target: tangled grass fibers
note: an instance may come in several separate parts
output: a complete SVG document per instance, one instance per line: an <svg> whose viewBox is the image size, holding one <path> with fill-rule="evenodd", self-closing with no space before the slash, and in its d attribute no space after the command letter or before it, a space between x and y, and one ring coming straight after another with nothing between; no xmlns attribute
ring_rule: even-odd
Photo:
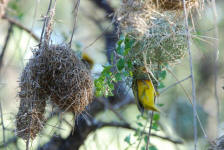
<svg viewBox="0 0 224 150"><path fill-rule="evenodd" d="M187 50L187 41L185 33L185 29L183 25L173 24L172 24L168 21L162 18L156 18L158 19L151 20L152 25L142 39L136 40L136 42L130 53L127 56L127 58L134 62L136 66L144 66L146 62L146 64L150 64L151 68L149 69L154 69L153 64L175 64L176 63L186 54ZM146 60L144 60L144 56L146 56Z"/></svg>
<svg viewBox="0 0 224 150"><path fill-rule="evenodd" d="M171 10L183 10L184 7L183 0L152 0L152 1L154 4L156 8L157 9L166 11ZM197 8L199 5L199 1L201 0L185 0L186 4L186 8L190 9L193 8Z"/></svg>
<svg viewBox="0 0 224 150"><path fill-rule="evenodd" d="M19 112L17 113L16 120L16 130L17 136L18 136L26 140L30 138L34 139L44 125L45 119L44 120L44 115L46 103L46 96L43 92L39 85L38 86L37 78L33 78L33 72L29 69L32 68L33 61L31 60L27 65L23 71L20 81L20 84L19 84L21 91L19 92L20 102Z"/></svg>
<svg viewBox="0 0 224 150"><path fill-rule="evenodd" d="M139 0L123 0L123 2L120 9L119 9L117 13L117 17L119 22L120 28L123 32L130 34L137 38L143 36L144 34L148 29L148 22L151 18L152 15L151 0L143 0L145 1Z"/></svg>
<svg viewBox="0 0 224 150"><path fill-rule="evenodd" d="M20 81L20 89L19 96L21 101L20 104L19 111L16 117L17 130L17 135L27 140L30 136L33 140L37 134L43 126L44 122L44 112L47 98L53 103L53 105L57 106L63 111L69 111L78 114L82 112L88 104L92 102L93 94L93 82L88 67L85 63L75 56L75 53L70 49L68 45L49 45L34 49L34 55L32 59L30 59L23 72Z"/></svg>
<svg viewBox="0 0 224 150"><path fill-rule="evenodd" d="M134 46L131 51L127 57L132 62L134 62L135 66L140 67L148 65L147 67L152 71L160 64L164 65L169 64L174 64L178 62L184 56L187 51L187 43L186 30L184 24L176 18L174 14L168 13L159 13L158 6L155 5L155 1L158 4L164 4L169 2L173 4L181 1L173 0L168 1L164 0L123 0L121 8L117 13L121 31L127 36L132 39L136 41ZM190 6L190 2L196 2L196 0L186 0ZM143 60L145 56L146 60Z"/></svg>
<svg viewBox="0 0 224 150"><path fill-rule="evenodd" d="M44 52L48 53L47 55L48 61L48 66L53 69L51 71L53 80L50 81L50 93L51 101L64 111L70 111L76 113L74 114L78 114L82 112L88 104L92 102L93 94L93 82L90 74L90 70L87 67L84 62L83 62L75 56L74 52L67 46L52 46L46 51Z"/></svg>
<svg viewBox="0 0 224 150"><path fill-rule="evenodd" d="M224 135L222 135L222 136L218 138L214 141L213 142L211 146L210 145L209 150L223 150L224 148Z"/></svg>

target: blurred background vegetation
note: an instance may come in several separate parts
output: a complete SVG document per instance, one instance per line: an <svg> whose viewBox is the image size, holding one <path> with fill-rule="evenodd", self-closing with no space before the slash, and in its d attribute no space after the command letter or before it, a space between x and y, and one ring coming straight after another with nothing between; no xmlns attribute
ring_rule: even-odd
<svg viewBox="0 0 224 150"><path fill-rule="evenodd" d="M49 119L45 127L34 141L31 141L31 149L61 150L66 149L70 150L78 149L83 150L88 149L111 150L136 149L139 142L139 137L142 137L139 150L145 141L145 135L139 136L139 131L148 131L148 120L139 116L140 114L135 104L131 89L126 87L123 83L118 83L115 87L114 96L107 98L95 98L95 101L87 108L86 112L82 114L74 121L72 114L67 113L63 115L63 120L60 119L60 115L54 115L50 114L51 106L49 105L47 109ZM43 22L42 18L46 11L48 6L49 1L39 0L28 1L26 0L10 0L6 9L6 14L0 20L0 52L5 54L1 58L2 63L0 67L0 94L1 110L0 149L19 150L25 149L25 142L15 136L15 116L18 111L19 103L19 99L17 95L18 90L18 81L21 73L27 61L32 55L31 49L39 43L31 34L24 30L24 27L33 33L36 37L40 37ZM218 75L217 84L220 112L220 120L219 125L217 119L217 107L215 99L214 84L215 62L214 58L215 52L214 18L211 6L206 5L202 13L193 17L196 32L193 34L192 47L194 71L196 80L197 110L209 140L214 140L218 137L224 134L224 111L223 107L224 89L223 91L224 81L224 55L223 51L224 43L224 16L223 12L224 8L224 0L216 0L218 16L217 20L219 32L219 44ZM84 51L94 60L95 65L92 71L93 77L96 78L102 70L102 65L108 64L108 59L115 49L115 45L118 39L116 33L117 24L112 22L112 16L115 11L120 5L120 0L82 0L78 15L78 20L74 39L71 47L78 52ZM151 140L152 144L159 150L186 150L193 149L193 120L192 107L187 98L186 91L191 97L191 80L186 80L182 84L186 92L178 85L171 88L160 94L157 102L163 105L159 114L158 131L152 130L153 134ZM68 42L71 35L73 25L74 17L72 13L74 5L74 1L68 0L66 1L57 1L54 28L52 39L52 43L59 43ZM188 57L186 56L179 64L174 67L170 66L169 70L164 81L165 88L177 81L173 75L180 80L190 75ZM199 149L208 149L208 141L204 136L199 127ZM9 37L6 47L5 46L7 37ZM74 132L72 127L75 124Z"/></svg>

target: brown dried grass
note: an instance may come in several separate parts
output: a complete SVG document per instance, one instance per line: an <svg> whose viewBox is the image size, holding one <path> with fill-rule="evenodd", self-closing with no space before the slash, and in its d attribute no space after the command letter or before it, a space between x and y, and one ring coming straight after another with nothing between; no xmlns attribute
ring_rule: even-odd
<svg viewBox="0 0 224 150"><path fill-rule="evenodd" d="M152 0L152 1L155 5L156 8L160 10L167 11L179 10L183 10L184 9L183 0ZM186 2L186 8L190 9L193 8L197 8L199 5L199 0L185 0Z"/></svg>
<svg viewBox="0 0 224 150"><path fill-rule="evenodd" d="M85 63L81 61L69 47L68 45L51 45L49 46L44 46L40 48L34 49L33 54L34 52L33 58L29 60L21 76L20 83L20 90L19 94L20 100L20 104L19 111L16 118L17 135L22 138L27 140L29 138L34 139L37 134L42 128L45 122L44 115L46 103L46 100L50 98L51 102L55 105L59 107L63 111L68 111L72 112L77 115L84 111L87 105L92 102L93 96L93 83L90 72Z"/></svg>

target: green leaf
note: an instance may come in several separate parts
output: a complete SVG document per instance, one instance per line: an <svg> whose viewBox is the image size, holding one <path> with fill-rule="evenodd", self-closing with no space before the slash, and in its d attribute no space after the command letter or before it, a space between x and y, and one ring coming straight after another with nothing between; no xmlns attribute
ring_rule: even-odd
<svg viewBox="0 0 224 150"><path fill-rule="evenodd" d="M166 77L166 71L164 70L160 72L159 75L159 80L164 80Z"/></svg>
<svg viewBox="0 0 224 150"><path fill-rule="evenodd" d="M144 137L144 141L146 144L148 140L148 136L146 134Z"/></svg>
<svg viewBox="0 0 224 150"><path fill-rule="evenodd" d="M160 115L158 114L154 114L153 119L154 121L158 121L160 119Z"/></svg>
<svg viewBox="0 0 224 150"><path fill-rule="evenodd" d="M124 141L130 145L131 145L130 138L131 140L131 135L129 135L125 137Z"/></svg>
<svg viewBox="0 0 224 150"><path fill-rule="evenodd" d="M143 124L141 122L137 122L137 124L138 126L143 127Z"/></svg>
<svg viewBox="0 0 224 150"><path fill-rule="evenodd" d="M156 131L159 131L158 126L158 124L157 123L153 123L152 125L152 129Z"/></svg>
<svg viewBox="0 0 224 150"><path fill-rule="evenodd" d="M165 86L161 81L158 86L158 89L164 88Z"/></svg>
<svg viewBox="0 0 224 150"><path fill-rule="evenodd" d="M119 40L117 43L116 50L117 53L123 56L125 51L125 44L123 40Z"/></svg>
<svg viewBox="0 0 224 150"><path fill-rule="evenodd" d="M119 59L119 61L117 63L117 67L120 72L124 67L125 65L125 60L123 59Z"/></svg>
<svg viewBox="0 0 224 150"><path fill-rule="evenodd" d="M143 146L142 145L141 150L146 150L145 146Z"/></svg>
<svg viewBox="0 0 224 150"><path fill-rule="evenodd" d="M120 73L116 73L115 76L116 81L121 81L122 79L122 74Z"/></svg>
<svg viewBox="0 0 224 150"><path fill-rule="evenodd" d="M155 146L151 145L150 147L149 145L149 150L158 150Z"/></svg>
<svg viewBox="0 0 224 150"><path fill-rule="evenodd" d="M163 104L156 104L160 107L163 107L165 105Z"/></svg>

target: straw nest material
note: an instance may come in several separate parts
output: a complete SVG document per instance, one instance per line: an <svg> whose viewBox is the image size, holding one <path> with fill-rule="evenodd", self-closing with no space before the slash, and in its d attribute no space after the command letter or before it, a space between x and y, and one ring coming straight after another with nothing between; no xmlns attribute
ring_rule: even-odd
<svg viewBox="0 0 224 150"><path fill-rule="evenodd" d="M185 29L183 25L173 24L172 24L168 21L162 18L156 18L158 19L151 20L152 25L151 26L148 30L148 31L144 36L142 39L137 39L135 43L135 44L130 52L127 56L127 58L131 60L137 66L143 66L147 64L150 64L153 68L153 64L156 64L156 68L158 63L163 65L170 64L174 64L176 63L186 54L187 50L187 38L185 34ZM134 38L131 35L130 38ZM145 56L145 61L144 59Z"/></svg>
<svg viewBox="0 0 224 150"><path fill-rule="evenodd" d="M153 4L154 3L156 7L156 9L165 10L163 11L174 10L179 10L184 9L184 5L183 0L152 0ZM199 3L199 0L185 0L186 4L185 2L186 6L185 4L186 8L188 8L189 9L194 7L198 7Z"/></svg>
<svg viewBox="0 0 224 150"><path fill-rule="evenodd" d="M25 139L31 138L34 139L36 135L41 129L44 123L44 112L46 104L46 100L50 98L51 102L55 105L59 107L63 111L70 111L76 114L80 114L91 101L92 103L93 93L93 83L87 63L82 61L76 57L74 52L70 49L68 45L49 45L34 49L33 54L34 52L33 58L29 60L21 76L20 83L20 90L19 94L20 100L20 104L19 111L16 117L17 130L17 135Z"/></svg>
<svg viewBox="0 0 224 150"><path fill-rule="evenodd" d="M37 67L33 72L39 73L39 75L43 79L39 81L40 86L47 92L50 97L51 102L56 105L64 111L71 111L75 113L75 114L80 113L84 110L87 105L92 101L93 93L93 83L90 72L86 63L77 58L74 52L70 49L68 45L50 45L52 46L47 46L43 48L37 49L35 51L35 56Z"/></svg>
<svg viewBox="0 0 224 150"><path fill-rule="evenodd" d="M222 135L222 136L218 138L214 141L213 140L211 147L210 145L209 150L223 150L224 148L224 135Z"/></svg>
<svg viewBox="0 0 224 150"><path fill-rule="evenodd" d="M44 120L44 115L46 103L46 96L43 92L39 85L38 86L37 78L33 78L33 73L31 70L33 62L32 63L32 59L27 65L24 70L21 77L19 87L20 85L20 93L19 91L20 103L19 112L17 113L16 120L16 135L26 140L30 138L34 139L44 125L45 119Z"/></svg>
<svg viewBox="0 0 224 150"><path fill-rule="evenodd" d="M84 62L77 58L72 50L66 46L51 46L46 52L50 54L47 54L48 60L49 61L48 65L51 69L52 77L54 79L49 82L51 86L50 88L51 96L51 101L64 111L70 111L75 113L76 114L81 113L85 108L88 104L92 102L93 94L93 82L90 74L90 70L87 67Z"/></svg>
<svg viewBox="0 0 224 150"><path fill-rule="evenodd" d="M148 22L151 18L152 12L151 3L150 1L152 0L143 0L145 1L139 0L123 0L121 7L117 13L117 16L119 23L120 28L123 32L131 34L136 37L142 36L148 29Z"/></svg>

